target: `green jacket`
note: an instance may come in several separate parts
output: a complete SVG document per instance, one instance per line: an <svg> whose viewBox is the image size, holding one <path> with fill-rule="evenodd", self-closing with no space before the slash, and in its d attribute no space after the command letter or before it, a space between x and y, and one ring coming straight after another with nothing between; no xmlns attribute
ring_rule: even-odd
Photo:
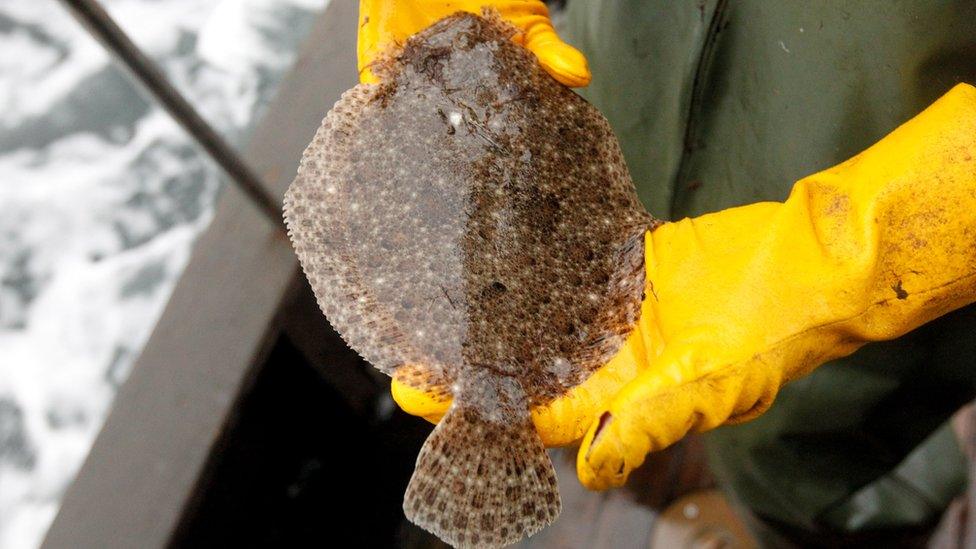
<svg viewBox="0 0 976 549"><path fill-rule="evenodd" d="M976 83L976 1L968 0L834 0L570 0L562 34L588 56L594 81L581 93L605 113L618 135L642 201L655 216L674 220L758 201L785 199L795 180L852 157L904 122L960 81ZM796 536L925 528L937 520L950 499L965 487L965 461L945 423L949 416L976 393L976 308L969 307L937 320L896 341L869 345L850 357L826 365L808 377L785 387L769 413L752 423L717 430L708 437L711 465L723 482L752 512Z"/></svg>

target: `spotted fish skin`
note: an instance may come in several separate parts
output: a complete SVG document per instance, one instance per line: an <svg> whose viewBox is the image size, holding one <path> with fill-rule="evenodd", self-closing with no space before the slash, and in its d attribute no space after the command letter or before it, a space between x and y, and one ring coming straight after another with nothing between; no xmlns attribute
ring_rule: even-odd
<svg viewBox="0 0 976 549"><path fill-rule="evenodd" d="M353 87L332 109L305 153L298 175L286 194L285 216L295 248L323 311L349 345L380 369L408 384L452 395L452 407L424 445L405 498L406 516L452 544L468 546L496 546L511 543L542 528L559 514L559 498L552 466L532 424L528 408L547 403L583 381L616 352L638 318L643 286L643 235L657 223L641 208L614 135L601 114L542 70L531 53L512 42L515 30L488 12L484 17L460 13L442 20L407 41L403 48L373 68L382 83Z"/></svg>

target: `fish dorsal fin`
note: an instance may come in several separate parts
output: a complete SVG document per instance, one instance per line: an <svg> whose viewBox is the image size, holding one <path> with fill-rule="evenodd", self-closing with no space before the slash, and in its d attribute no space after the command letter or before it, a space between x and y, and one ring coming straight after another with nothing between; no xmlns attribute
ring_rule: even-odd
<svg viewBox="0 0 976 549"><path fill-rule="evenodd" d="M356 181L357 166L353 160L362 151L360 144L362 119L371 115L370 104L386 91L383 85L359 84L343 94L328 114L303 155L297 177L285 194L284 213L290 236L321 309L346 342L379 369L391 375L402 365L429 363L425 354L414 346L403 333L402 324L393 318L390 307L377 297L368 277L371 271L360 264L363 260L352 244L364 237L349 230L350 221L363 214L349 209L349 185L367 185ZM439 371L428 368L423 377L423 386L432 390L448 384Z"/></svg>
<svg viewBox="0 0 976 549"><path fill-rule="evenodd" d="M437 426L422 448L405 496L404 510L408 519L456 547L499 547L515 543L552 523L559 515L561 507L556 478L552 463L535 429L527 409L482 410L458 400Z"/></svg>

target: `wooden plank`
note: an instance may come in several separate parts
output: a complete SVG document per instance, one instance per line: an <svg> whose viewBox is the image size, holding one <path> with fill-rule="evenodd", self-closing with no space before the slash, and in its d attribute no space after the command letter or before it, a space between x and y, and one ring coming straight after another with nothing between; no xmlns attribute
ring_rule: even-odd
<svg viewBox="0 0 976 549"><path fill-rule="evenodd" d="M195 251L152 336L125 384L121 387L108 418L78 476L65 495L60 510L45 540L44 548L166 547L207 463L212 446L226 426L236 401L279 330L276 316L296 285L298 266L286 237L261 216L237 189L228 185L218 204L212 224L195 246ZM300 154L334 100L356 81L355 60L356 3L352 0L333 0L316 24L295 66L252 138L245 157L280 198L295 172Z"/></svg>

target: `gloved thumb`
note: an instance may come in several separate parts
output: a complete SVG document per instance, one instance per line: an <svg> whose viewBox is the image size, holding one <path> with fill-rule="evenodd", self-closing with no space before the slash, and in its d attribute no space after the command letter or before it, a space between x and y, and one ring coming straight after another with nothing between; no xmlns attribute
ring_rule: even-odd
<svg viewBox="0 0 976 549"><path fill-rule="evenodd" d="M772 402L781 384L780 369L757 367L757 356L741 362L730 362L716 366L704 363L690 347L675 352L666 350L644 371L617 394L608 408L599 415L583 439L577 458L577 471L580 481L590 489L603 489L622 485L632 470L640 466L649 452L661 450L678 441L690 432L706 431L727 423L748 420L764 412ZM694 372L707 372L699 376Z"/></svg>

